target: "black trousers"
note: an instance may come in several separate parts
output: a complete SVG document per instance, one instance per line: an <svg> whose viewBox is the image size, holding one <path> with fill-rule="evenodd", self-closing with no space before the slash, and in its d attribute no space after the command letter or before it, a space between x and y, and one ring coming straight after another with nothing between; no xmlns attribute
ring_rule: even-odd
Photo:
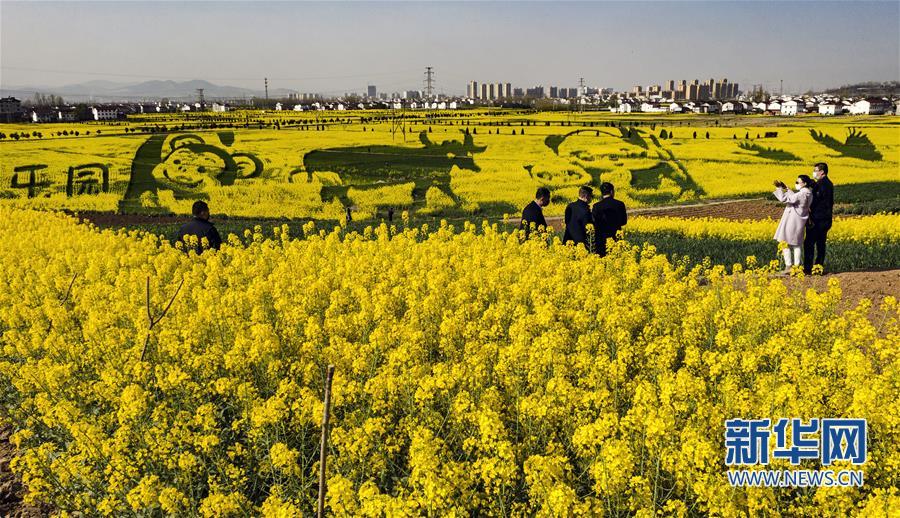
<svg viewBox="0 0 900 518"><path fill-rule="evenodd" d="M826 221L820 222L810 220L812 224L808 224L806 228L806 233L803 244L804 252L804 273L810 274L814 264L820 265L824 265L826 250L826 244L827 234L831 226L831 222Z"/></svg>

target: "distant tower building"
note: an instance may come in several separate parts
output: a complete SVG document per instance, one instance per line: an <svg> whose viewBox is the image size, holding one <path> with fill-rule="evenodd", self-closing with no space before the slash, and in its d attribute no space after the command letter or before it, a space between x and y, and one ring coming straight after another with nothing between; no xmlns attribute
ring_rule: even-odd
<svg viewBox="0 0 900 518"><path fill-rule="evenodd" d="M473 81L472 84L472 89L473 91L472 98L477 99L481 98L481 94L478 81Z"/></svg>
<svg viewBox="0 0 900 518"><path fill-rule="evenodd" d="M685 79L680 81L674 82L673 98L676 100L686 100L686 94L687 87Z"/></svg>
<svg viewBox="0 0 900 518"><path fill-rule="evenodd" d="M558 87L556 86L550 86L549 89L549 94L550 98L558 98L559 96Z"/></svg>
<svg viewBox="0 0 900 518"><path fill-rule="evenodd" d="M699 80L694 80L688 87L686 98L688 100L699 100Z"/></svg>
<svg viewBox="0 0 900 518"><path fill-rule="evenodd" d="M643 91L643 89L641 85L635 85L634 87L633 85L632 93L635 95L641 95Z"/></svg>
<svg viewBox="0 0 900 518"><path fill-rule="evenodd" d="M481 93L479 98L482 100L487 100L489 99L488 94L488 87L487 83L483 83L479 86L481 86L481 90L480 91Z"/></svg>
<svg viewBox="0 0 900 518"><path fill-rule="evenodd" d="M368 85L367 88L367 95L370 99L374 99L377 98L377 90L375 85Z"/></svg>
<svg viewBox="0 0 900 518"><path fill-rule="evenodd" d="M709 100L711 95L710 84L707 83L699 85L698 100Z"/></svg>
<svg viewBox="0 0 900 518"><path fill-rule="evenodd" d="M526 97L533 98L545 98L546 96L544 87L539 85L532 88L528 88L525 93Z"/></svg>
<svg viewBox="0 0 900 518"><path fill-rule="evenodd" d="M488 99L492 100L496 99L497 94L496 90L496 86L494 83L490 83L489 85L488 83Z"/></svg>
<svg viewBox="0 0 900 518"><path fill-rule="evenodd" d="M477 95L477 82L473 81L470 81L467 85L466 96L469 98L475 98Z"/></svg>
<svg viewBox="0 0 900 518"><path fill-rule="evenodd" d="M511 98L512 96L512 90L511 83L507 82L504 86L504 97L507 98Z"/></svg>
<svg viewBox="0 0 900 518"><path fill-rule="evenodd" d="M669 80L667 86L667 90L670 91L674 92L676 89L676 84L675 80Z"/></svg>

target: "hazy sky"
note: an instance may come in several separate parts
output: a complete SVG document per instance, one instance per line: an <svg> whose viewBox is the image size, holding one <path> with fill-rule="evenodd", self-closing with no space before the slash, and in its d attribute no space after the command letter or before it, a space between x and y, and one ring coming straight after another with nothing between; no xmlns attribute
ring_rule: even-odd
<svg viewBox="0 0 900 518"><path fill-rule="evenodd" d="M374 2L363 3L177 2L28 3L0 0L0 81L5 86L54 86L101 79L132 83L150 79L205 79L215 83L262 89L262 78L268 76L270 88L290 88L305 92L363 91L366 84L376 84L381 92L421 88L425 65L434 66L437 91L462 93L468 80L512 82L514 86L551 85L576 86L579 76L590 86L626 88L677 79L727 78L747 89L758 82L777 92L779 78L784 80L785 91L803 91L868 80L900 80L900 2L603 2L581 3L539 2L502 3Z"/></svg>

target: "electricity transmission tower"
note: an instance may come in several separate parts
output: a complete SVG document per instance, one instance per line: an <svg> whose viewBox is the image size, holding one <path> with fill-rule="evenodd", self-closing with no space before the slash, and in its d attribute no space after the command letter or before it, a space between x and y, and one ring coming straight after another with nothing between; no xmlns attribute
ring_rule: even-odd
<svg viewBox="0 0 900 518"><path fill-rule="evenodd" d="M434 76L433 67L427 65L425 73L425 79L424 81L425 85L424 98L428 99L432 98L434 94Z"/></svg>

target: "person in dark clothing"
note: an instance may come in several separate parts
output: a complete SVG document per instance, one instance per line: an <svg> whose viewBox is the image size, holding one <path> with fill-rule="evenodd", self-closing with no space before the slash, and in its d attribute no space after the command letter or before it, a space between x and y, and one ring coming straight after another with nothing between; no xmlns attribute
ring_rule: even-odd
<svg viewBox="0 0 900 518"><path fill-rule="evenodd" d="M804 273L808 275L812 273L813 264L824 266L827 234L831 227L833 218L834 190L833 185L828 176L828 167L826 163L818 163L814 165L813 175L816 181L812 190L812 200L803 243L804 253Z"/></svg>
<svg viewBox="0 0 900 518"><path fill-rule="evenodd" d="M593 193L592 189L588 186L584 186L579 189L579 199L569 204L565 210L565 230L563 240L563 244L569 241L586 246L590 250L592 249L586 226L593 223L590 207L590 203L592 199Z"/></svg>
<svg viewBox="0 0 900 518"><path fill-rule="evenodd" d="M550 204L550 192L548 188L540 186L537 190L534 200L527 205L523 210L521 220L521 226L525 233L526 238L529 235L532 224L535 228L546 227L547 225L542 209Z"/></svg>
<svg viewBox="0 0 900 518"><path fill-rule="evenodd" d="M389 207L387 213L388 221L389 223L392 222L394 213L394 209L393 207Z"/></svg>
<svg viewBox="0 0 900 518"><path fill-rule="evenodd" d="M594 204L592 211L592 216L596 229L595 252L602 257L606 255L606 240L610 238L617 239L617 234L627 223L627 214L625 204L614 198L614 185L605 181L601 186L601 200Z"/></svg>
<svg viewBox="0 0 900 518"><path fill-rule="evenodd" d="M349 207L346 208L345 217L345 221L348 226L352 221L352 219L351 208Z"/></svg>
<svg viewBox="0 0 900 518"><path fill-rule="evenodd" d="M189 222L183 225L179 230L176 237L176 241L185 243L185 237L189 235L196 236L198 243L195 249L199 255L203 250L201 242L204 237L208 240L209 248L218 250L222 242L221 238L217 230L213 224L209 222L210 214L208 206L204 201L195 201L192 207L192 211L194 218Z"/></svg>

